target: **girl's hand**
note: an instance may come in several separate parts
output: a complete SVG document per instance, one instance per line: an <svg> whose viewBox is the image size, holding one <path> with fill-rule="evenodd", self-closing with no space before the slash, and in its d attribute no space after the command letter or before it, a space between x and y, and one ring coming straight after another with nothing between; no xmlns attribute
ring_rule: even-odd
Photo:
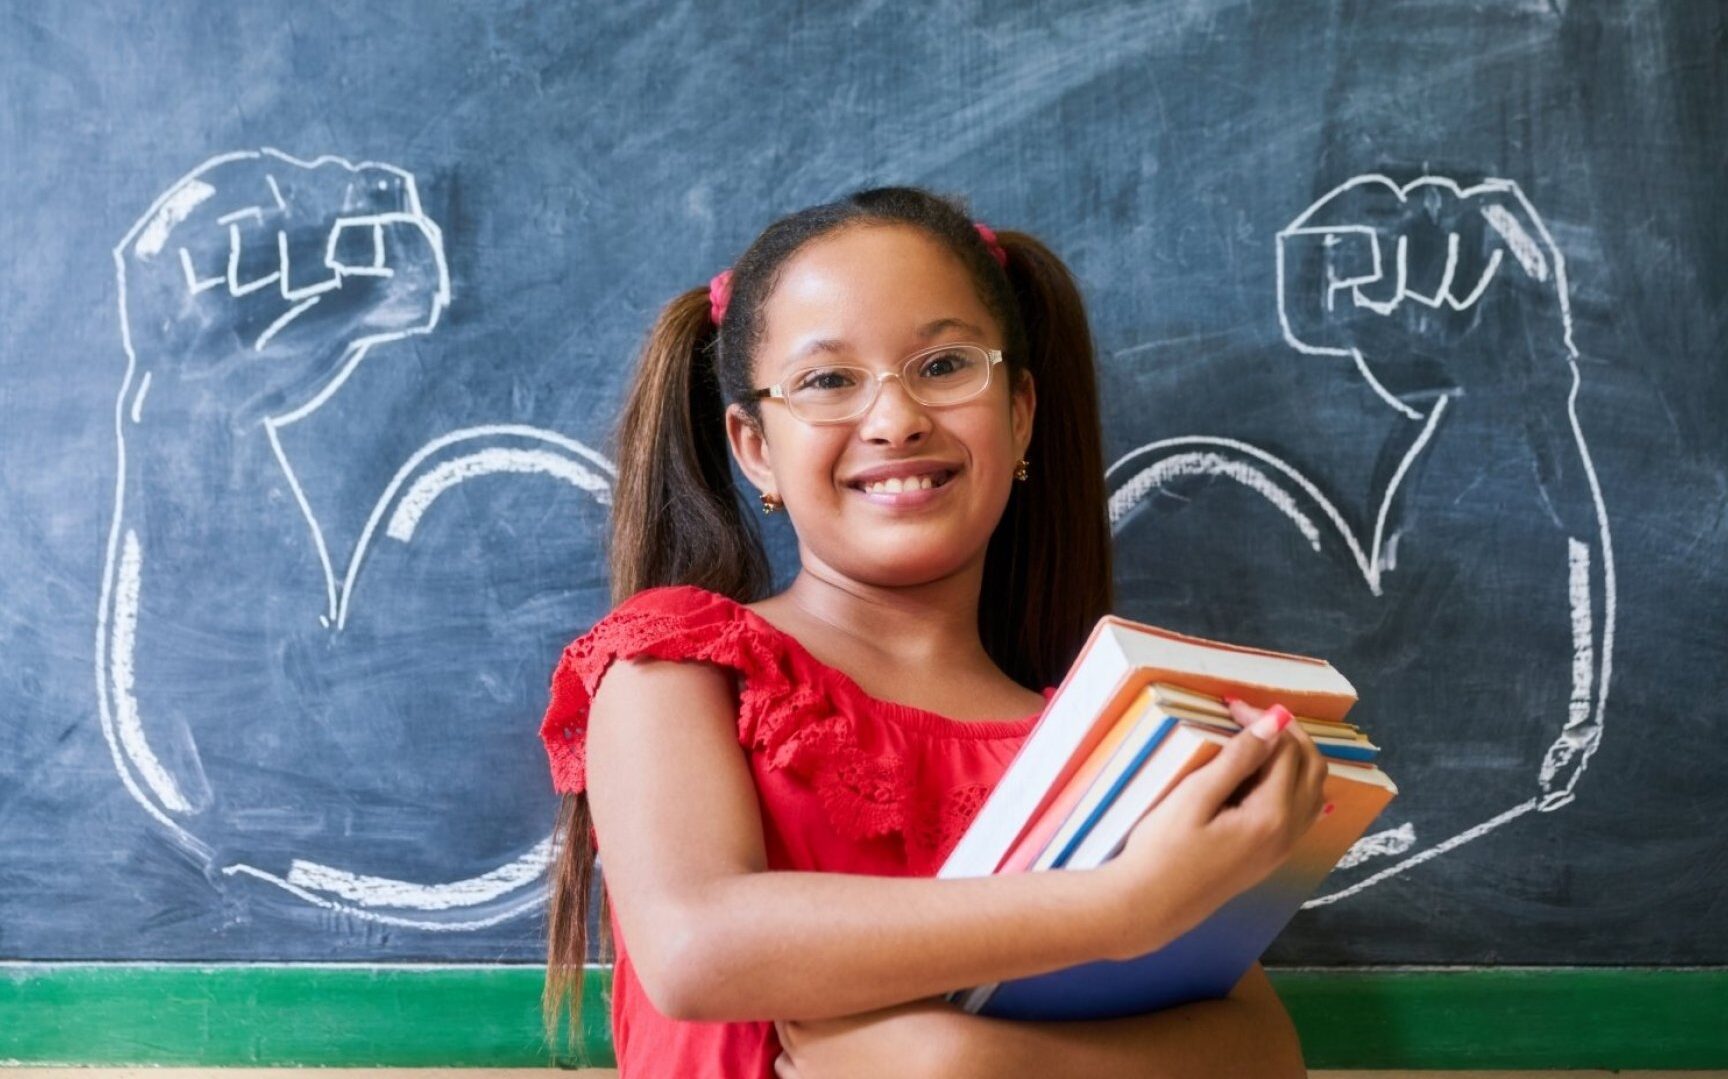
<svg viewBox="0 0 1728 1079"><path fill-rule="evenodd" d="M1118 887L1122 948L1115 958L1130 959L1154 950L1195 926L1231 898L1265 879L1286 859L1299 837L1321 816L1326 765L1310 738L1279 705L1263 711L1234 700L1227 702L1233 717L1244 727L1216 757L1179 782L1131 831L1121 852L1098 869ZM1280 732L1273 729L1280 714L1288 724Z"/></svg>

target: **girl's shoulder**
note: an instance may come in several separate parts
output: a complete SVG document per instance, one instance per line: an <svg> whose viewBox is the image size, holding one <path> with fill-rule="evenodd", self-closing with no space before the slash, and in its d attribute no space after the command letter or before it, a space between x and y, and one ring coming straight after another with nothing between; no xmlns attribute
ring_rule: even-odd
<svg viewBox="0 0 1728 1079"><path fill-rule="evenodd" d="M667 638L675 641L695 643L737 624L741 605L725 595L698 586L681 584L647 588L633 594L618 604L583 635L572 642L572 648L585 640L622 638L652 642Z"/></svg>
<svg viewBox="0 0 1728 1079"><path fill-rule="evenodd" d="M598 679L611 659L642 657L671 660L703 660L732 666L747 674L763 663L769 663L788 646L786 636L735 599L699 586L679 584L646 588L626 598L565 647L561 663Z"/></svg>
<svg viewBox="0 0 1728 1079"><path fill-rule="evenodd" d="M565 656L578 660L626 654L665 659L704 660L736 667L745 676L764 676L776 669L785 674L795 670L803 678L828 679L840 673L816 660L793 635L737 599L697 585L677 584L646 588L625 599L565 649Z"/></svg>
<svg viewBox="0 0 1728 1079"><path fill-rule="evenodd" d="M641 658L675 661L700 661L727 667L735 673L740 690L740 741L755 741L766 701L796 702L814 687L803 686L788 651L794 642L738 602L722 594L695 585L669 585L644 589L625 599L564 648L551 678L550 700L539 730L551 762L555 790L561 793L579 793L585 789L585 745L589 707L604 675L615 660Z"/></svg>

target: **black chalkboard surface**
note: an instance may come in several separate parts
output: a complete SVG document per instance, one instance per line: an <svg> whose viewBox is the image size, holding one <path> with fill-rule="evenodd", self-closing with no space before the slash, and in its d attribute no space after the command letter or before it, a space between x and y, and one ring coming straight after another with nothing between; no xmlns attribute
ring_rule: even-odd
<svg viewBox="0 0 1728 1079"><path fill-rule="evenodd" d="M1267 956L1272 965L1728 963L1725 753L1728 220L1724 9L1717 3L952 4L908 15L880 5L610 6L452 3L0 5L0 783L0 960L531 961L541 958L543 874L554 803L535 732L557 650L607 609L602 545L613 471L607 440L636 345L659 305L725 266L773 215L875 183L910 182L967 195L980 219L1037 233L1071 262L1089 300L1099 343L1121 614L1172 628L1327 657L1353 680L1402 796ZM764 522L782 579L796 568L784 521Z"/></svg>

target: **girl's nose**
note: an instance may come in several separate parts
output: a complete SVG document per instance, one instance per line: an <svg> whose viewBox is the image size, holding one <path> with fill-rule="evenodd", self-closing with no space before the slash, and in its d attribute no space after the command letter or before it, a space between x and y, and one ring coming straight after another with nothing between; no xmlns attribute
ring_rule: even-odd
<svg viewBox="0 0 1728 1079"><path fill-rule="evenodd" d="M881 380L876 398L859 421L861 437L899 442L914 434L927 430L931 422L925 407L914 399L906 389L902 378L895 374Z"/></svg>

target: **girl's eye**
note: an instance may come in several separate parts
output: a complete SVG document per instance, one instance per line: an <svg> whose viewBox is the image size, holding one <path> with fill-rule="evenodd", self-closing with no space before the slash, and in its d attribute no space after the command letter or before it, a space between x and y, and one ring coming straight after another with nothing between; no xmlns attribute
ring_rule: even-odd
<svg viewBox="0 0 1728 1079"><path fill-rule="evenodd" d="M965 352L957 351L938 354L925 360L920 366L920 376L927 379L942 380L954 379L964 373L973 361Z"/></svg>
<svg viewBox="0 0 1728 1079"><path fill-rule="evenodd" d="M830 391L846 389L854 384L849 372L843 369L812 369L802 376L796 385L794 390L805 391Z"/></svg>

